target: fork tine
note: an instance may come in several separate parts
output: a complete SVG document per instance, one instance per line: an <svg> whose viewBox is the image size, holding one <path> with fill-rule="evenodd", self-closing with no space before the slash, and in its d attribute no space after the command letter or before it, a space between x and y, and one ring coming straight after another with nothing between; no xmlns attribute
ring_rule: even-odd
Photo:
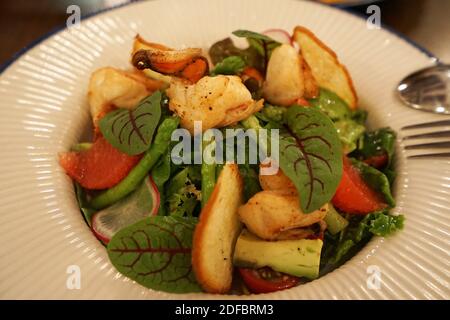
<svg viewBox="0 0 450 320"><path fill-rule="evenodd" d="M429 154L411 155L407 156L407 158L412 159L416 159L433 158L450 158L450 152L448 153L441 153Z"/></svg>
<svg viewBox="0 0 450 320"><path fill-rule="evenodd" d="M409 145L405 146L405 149L408 150L420 149L435 148L450 148L450 141L445 141L443 142L424 143L422 144Z"/></svg>
<svg viewBox="0 0 450 320"><path fill-rule="evenodd" d="M441 131L428 133L418 134L406 136L401 139L405 140L411 139L430 138L434 138L449 137L450 139L450 130L446 131Z"/></svg>
<svg viewBox="0 0 450 320"><path fill-rule="evenodd" d="M401 128L401 130L406 130L422 128L428 128L433 127L450 125L450 119L446 120L442 120L433 122L417 124L413 125L408 125Z"/></svg>

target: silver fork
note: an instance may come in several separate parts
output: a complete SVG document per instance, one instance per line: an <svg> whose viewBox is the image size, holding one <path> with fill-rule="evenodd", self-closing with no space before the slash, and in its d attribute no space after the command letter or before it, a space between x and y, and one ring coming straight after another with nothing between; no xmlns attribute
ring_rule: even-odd
<svg viewBox="0 0 450 320"><path fill-rule="evenodd" d="M402 140L405 144L405 150L421 150L421 153L412 155L407 155L407 158L412 159L435 158L450 158L450 129L445 129L437 131L421 133L417 133L405 135L404 132L410 132L416 129L429 129L450 126L450 119L444 120L418 124L405 126L401 128L403 136ZM427 139L429 138L437 138L442 141L432 142L421 143L420 140ZM422 153L426 150L429 150L432 149L432 153Z"/></svg>

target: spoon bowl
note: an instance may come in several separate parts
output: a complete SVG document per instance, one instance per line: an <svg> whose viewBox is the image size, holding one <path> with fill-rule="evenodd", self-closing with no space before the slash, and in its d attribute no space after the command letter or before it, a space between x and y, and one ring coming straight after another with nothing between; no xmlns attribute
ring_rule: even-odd
<svg viewBox="0 0 450 320"><path fill-rule="evenodd" d="M438 64L438 65L426 68L415 72L409 75L400 82L397 88L397 92L402 102L408 106L419 110L441 114L450 114L450 65L442 64Z"/></svg>

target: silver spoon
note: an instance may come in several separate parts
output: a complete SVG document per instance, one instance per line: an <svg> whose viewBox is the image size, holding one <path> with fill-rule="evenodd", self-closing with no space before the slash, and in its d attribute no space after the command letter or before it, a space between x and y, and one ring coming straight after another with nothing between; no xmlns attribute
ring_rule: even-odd
<svg viewBox="0 0 450 320"><path fill-rule="evenodd" d="M450 114L450 65L439 63L437 65L420 70L409 75L400 82L397 88L397 92L400 98L406 105L415 109L442 114Z"/></svg>

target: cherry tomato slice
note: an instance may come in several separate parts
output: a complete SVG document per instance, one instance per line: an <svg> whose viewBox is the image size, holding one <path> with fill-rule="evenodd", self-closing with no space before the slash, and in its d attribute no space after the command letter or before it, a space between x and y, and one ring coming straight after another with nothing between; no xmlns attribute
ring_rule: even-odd
<svg viewBox="0 0 450 320"><path fill-rule="evenodd" d="M300 278L276 272L269 268L254 269L246 268L237 268L244 282L249 290L253 293L268 293L281 290L290 288L295 286L300 283Z"/></svg>

